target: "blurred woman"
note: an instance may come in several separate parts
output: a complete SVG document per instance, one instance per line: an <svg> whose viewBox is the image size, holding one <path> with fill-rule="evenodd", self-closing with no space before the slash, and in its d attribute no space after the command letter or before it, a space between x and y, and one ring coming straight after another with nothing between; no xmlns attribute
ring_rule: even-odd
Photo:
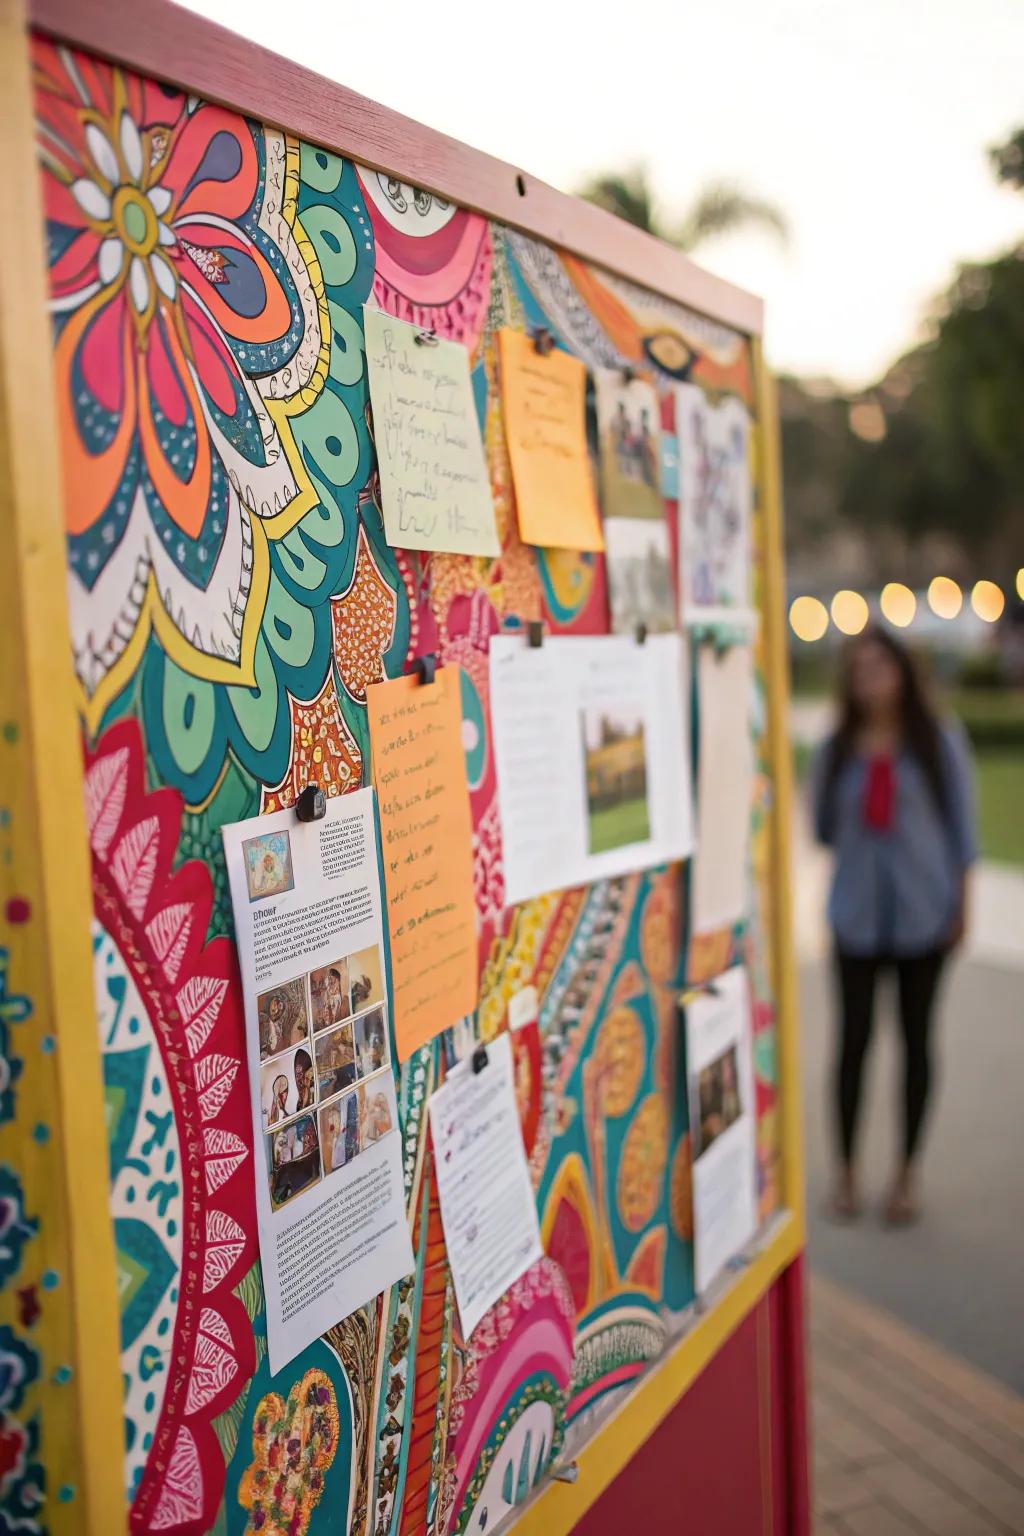
<svg viewBox="0 0 1024 1536"><path fill-rule="evenodd" d="M812 775L815 833L836 854L828 916L834 935L840 1002L840 1035L835 1085L840 1161L833 1204L836 1215L847 1219L861 1213L855 1158L863 1069L873 1027L876 981L881 970L895 969L904 1057L901 1155L885 1209L887 1222L903 1225L917 1217L916 1169L931 1080L930 1038L937 987L945 958L964 936L967 872L976 854L971 766L963 733L957 726L939 719L929 704L908 651L889 632L871 628L850 643L842 659L837 728L818 753Z"/></svg>

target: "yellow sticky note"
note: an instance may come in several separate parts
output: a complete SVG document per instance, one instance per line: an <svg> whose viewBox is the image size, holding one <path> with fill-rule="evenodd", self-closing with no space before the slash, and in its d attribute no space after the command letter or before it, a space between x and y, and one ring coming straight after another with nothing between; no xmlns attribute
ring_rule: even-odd
<svg viewBox="0 0 1024 1536"><path fill-rule="evenodd" d="M504 425L516 497L519 534L524 543L547 547L601 552L604 542L587 448L585 422L585 367L581 361L557 349L542 357L528 335L505 328L498 332Z"/></svg>
<svg viewBox="0 0 1024 1536"><path fill-rule="evenodd" d="M491 487L471 383L468 353L460 344L436 337L367 305L364 309L365 347L387 543L393 547L494 557L500 553Z"/></svg>
<svg viewBox="0 0 1024 1536"><path fill-rule="evenodd" d="M463 742L459 667L440 668L431 684L406 676L366 689L375 786L377 791L393 981L395 1039L400 1060L475 1009L478 991L477 943L472 858L472 827Z"/></svg>

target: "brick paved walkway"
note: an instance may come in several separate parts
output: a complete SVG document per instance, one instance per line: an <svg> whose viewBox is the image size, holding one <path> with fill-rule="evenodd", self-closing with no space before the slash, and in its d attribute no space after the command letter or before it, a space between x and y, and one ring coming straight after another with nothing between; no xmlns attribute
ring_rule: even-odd
<svg viewBox="0 0 1024 1536"><path fill-rule="evenodd" d="M1024 1536L1024 1399L828 1281L813 1274L810 1289L810 1356L814 1460L815 1536Z"/></svg>

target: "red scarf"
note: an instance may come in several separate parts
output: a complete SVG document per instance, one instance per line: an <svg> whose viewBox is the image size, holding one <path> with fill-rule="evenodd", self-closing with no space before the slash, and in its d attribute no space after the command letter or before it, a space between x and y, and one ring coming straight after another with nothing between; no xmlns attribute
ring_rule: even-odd
<svg viewBox="0 0 1024 1536"><path fill-rule="evenodd" d="M865 826L873 831L885 833L892 829L895 799L895 778L893 758L887 754L874 755L868 760L863 805L863 818Z"/></svg>

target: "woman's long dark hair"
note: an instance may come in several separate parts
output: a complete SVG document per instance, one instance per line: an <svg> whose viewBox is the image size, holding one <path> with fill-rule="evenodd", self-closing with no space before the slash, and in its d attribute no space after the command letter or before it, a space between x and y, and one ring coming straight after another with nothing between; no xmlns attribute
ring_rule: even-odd
<svg viewBox="0 0 1024 1536"><path fill-rule="evenodd" d="M899 709L905 746L916 759L924 774L939 815L945 817L948 807L947 785L943 762L939 720L929 700L913 657L907 648L885 629L872 626L853 639L845 648L842 659L839 687L839 718L837 728L831 740L823 787L823 812L826 823L833 823L837 783L843 768L854 754L858 734L864 722L864 712L854 696L852 684L852 658L859 646L868 641L883 647L897 667L900 675L901 689Z"/></svg>

